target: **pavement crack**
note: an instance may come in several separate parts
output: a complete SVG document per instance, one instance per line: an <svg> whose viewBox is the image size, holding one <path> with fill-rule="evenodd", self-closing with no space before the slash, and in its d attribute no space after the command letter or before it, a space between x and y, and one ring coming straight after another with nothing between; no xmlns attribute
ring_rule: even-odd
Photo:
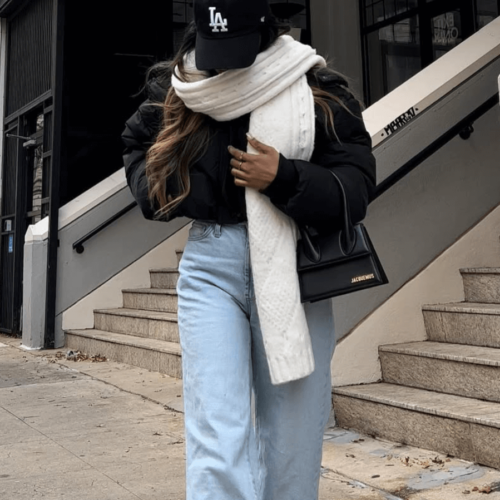
<svg viewBox="0 0 500 500"><path fill-rule="evenodd" d="M326 479L331 479L323 474L330 472L339 476L345 478L343 482L352 485L356 487L365 488L370 488L378 492L387 500L407 500L403 497L396 496L389 492L378 487L368 483L362 482L347 475L337 470L328 468L322 467L321 475Z"/></svg>

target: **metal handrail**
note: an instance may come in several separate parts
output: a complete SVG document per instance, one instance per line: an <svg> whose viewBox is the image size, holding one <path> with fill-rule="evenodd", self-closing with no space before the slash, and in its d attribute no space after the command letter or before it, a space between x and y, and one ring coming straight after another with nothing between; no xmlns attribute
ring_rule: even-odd
<svg viewBox="0 0 500 500"><path fill-rule="evenodd" d="M383 181L377 186L373 200L378 198L422 163L457 136L459 135L462 139L467 140L474 131L472 126L474 122L485 114L495 106L499 104L499 94L498 92L444 133L437 139L399 168L391 175ZM80 239L73 244L73 248L78 254L82 254L85 249L83 244L138 205L135 201L123 209Z"/></svg>
<svg viewBox="0 0 500 500"><path fill-rule="evenodd" d="M461 120L424 149L399 168L391 175L379 184L376 189L374 199L378 198L398 182L458 135L464 140L469 139L474 130L472 125L478 119L499 104L499 95L497 92L467 116Z"/></svg>
<svg viewBox="0 0 500 500"><path fill-rule="evenodd" d="M81 254L85 251L84 244L100 232L127 213L137 206L137 202L134 201L104 222L77 241L72 245L73 249L79 254Z"/></svg>

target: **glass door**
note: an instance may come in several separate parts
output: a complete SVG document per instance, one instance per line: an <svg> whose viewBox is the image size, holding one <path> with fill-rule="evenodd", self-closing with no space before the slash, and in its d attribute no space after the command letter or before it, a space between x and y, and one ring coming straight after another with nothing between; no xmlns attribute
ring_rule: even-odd
<svg viewBox="0 0 500 500"><path fill-rule="evenodd" d="M42 107L30 113L28 121L29 129L29 135L33 138L31 146L26 150L27 178L27 210L26 217L28 225L35 224L48 215L49 204L50 200L48 181L49 177L47 156L44 151L44 146L43 142L46 117Z"/></svg>
<svg viewBox="0 0 500 500"><path fill-rule="evenodd" d="M46 132L50 129L51 107L48 99L38 107L18 116L8 125L4 141L4 178L2 198L2 214L0 218L1 229L0 234L0 331L17 336L21 331L22 295L23 284L22 280L24 248L24 238L28 225L35 224L48 214L49 198L47 181L49 177L50 151L44 151L44 139L47 139Z"/></svg>

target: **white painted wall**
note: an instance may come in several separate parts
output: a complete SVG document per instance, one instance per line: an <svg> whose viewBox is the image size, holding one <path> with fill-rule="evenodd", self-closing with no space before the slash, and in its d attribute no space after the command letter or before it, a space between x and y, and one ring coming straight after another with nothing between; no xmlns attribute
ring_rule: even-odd
<svg viewBox="0 0 500 500"><path fill-rule="evenodd" d="M140 209L136 207L85 243L85 253L79 254L72 248L75 242L130 204L134 200L127 185L124 167L60 209L56 312L55 348L64 346L65 337L62 327L63 313L104 284L167 240L188 223L188 219L178 218L168 223L145 220ZM45 287L46 259L41 249L45 248L48 234L48 218L44 218L35 225L30 226L25 236L23 283L23 298L30 306L23 309L23 325L29 325L23 332L23 347L31 349L39 348L43 345L44 315L37 312L45 309L46 292ZM118 292L117 300L122 297Z"/></svg>
<svg viewBox="0 0 500 500"><path fill-rule="evenodd" d="M88 190L78 196L59 209L59 230L62 230L121 191L128 190L124 166L122 168ZM26 243L30 242L33 235L36 235L36 239L48 239L48 225L49 219L46 217L36 224L32 232L28 233L25 238ZM130 201L134 199L129 195Z"/></svg>
<svg viewBox="0 0 500 500"><path fill-rule="evenodd" d="M500 143L499 108L495 107L474 123L475 132L467 142L456 137L370 205L365 223L389 277L389 285L335 299L334 304L338 339L346 336L369 315L500 203ZM363 115L375 147L374 152L377 159L377 175L379 182L391 175L395 170L436 139L460 118L466 116L497 91L497 81L500 52L500 22L499 18L366 110ZM412 106L418 107L417 118L395 133L389 141L383 137L385 126Z"/></svg>
<svg viewBox="0 0 500 500"><path fill-rule="evenodd" d="M177 267L176 250L182 250L185 246L190 228L189 224L135 262L129 266L71 307L62 313L62 330L77 329L86 329L94 327L94 321L93 310L98 309L122 308L122 289L150 288L150 269L167 268Z"/></svg>
<svg viewBox="0 0 500 500"><path fill-rule="evenodd" d="M428 304L459 302L464 301L463 284L459 270L463 268L488 267L500 267L500 205L478 224L438 257L413 279L406 284L339 343L336 349L332 363L332 381L335 386L341 386L375 382L381 379L381 370L378 351L380 345L426 340L427 337L423 321L422 306Z"/></svg>

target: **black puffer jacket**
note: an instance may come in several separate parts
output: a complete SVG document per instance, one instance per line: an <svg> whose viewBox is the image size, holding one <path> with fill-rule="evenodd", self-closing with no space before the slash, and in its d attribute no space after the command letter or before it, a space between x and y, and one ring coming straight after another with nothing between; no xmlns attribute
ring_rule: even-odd
<svg viewBox="0 0 500 500"><path fill-rule="evenodd" d="M328 101L334 115L335 128L338 140L329 136L326 130L326 118L320 108L316 108L316 128L315 149L310 162L281 156L277 176L264 192L276 206L300 224L307 224L321 232L339 224L341 212L340 193L334 178L326 169L334 170L343 182L348 198L352 218L355 223L365 218L367 207L373 196L375 185L375 160L372 154L371 138L364 126L358 101L346 90L347 82L327 69L321 69L308 76L309 82L339 97L351 113L335 101ZM212 220L224 224L246 220L244 188L235 186L230 170L230 156L226 146L230 145L246 151L246 136L249 126L249 114L229 122L218 122L209 118L213 139L205 155L190 167L191 193L168 218L183 216L195 219ZM160 108L149 105L153 101L163 102L168 89L163 87L156 78L152 78L146 86L147 98L126 122L121 136L125 147L123 156L128 184L145 217L153 220L156 207L149 201L145 174L146 152L154 142L161 126L162 113ZM170 181L167 185L168 194L176 189ZM266 138L257 138L264 142Z"/></svg>

